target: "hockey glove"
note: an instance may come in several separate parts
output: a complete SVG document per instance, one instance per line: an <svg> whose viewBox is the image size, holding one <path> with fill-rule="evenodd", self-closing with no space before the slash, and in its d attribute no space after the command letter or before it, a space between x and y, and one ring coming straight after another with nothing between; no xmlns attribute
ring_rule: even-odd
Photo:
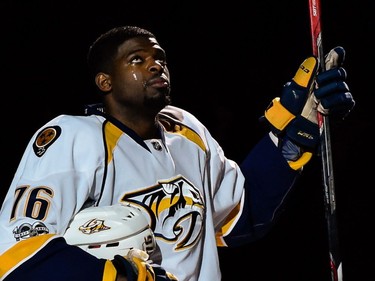
<svg viewBox="0 0 375 281"><path fill-rule="evenodd" d="M313 102L317 105L311 105L314 107L323 115L329 115L335 118L345 118L353 108L355 104L355 102L351 94L348 86L345 82L347 75L346 70L342 67L345 57L345 49L339 46L332 49L325 57L325 63L326 71L319 74L316 79L317 88L314 92L314 98Z"/></svg>
<svg viewBox="0 0 375 281"><path fill-rule="evenodd" d="M286 137L298 145L307 148L314 148L320 140L319 127L317 123L316 110L314 114L311 109L309 112L305 109L306 103L312 95L312 90L317 72L318 68L318 60L314 57L309 57L303 61L292 80L284 85L280 98L276 97L266 110L264 116L268 121L271 126L272 132L277 136Z"/></svg>
<svg viewBox="0 0 375 281"><path fill-rule="evenodd" d="M148 260L149 256L146 252L136 249L131 249L128 253L126 257L116 255L112 261L119 275L126 276L128 281L179 281L173 274L165 271L161 266L155 264L151 264L151 260Z"/></svg>
<svg viewBox="0 0 375 281"><path fill-rule="evenodd" d="M316 58L312 57L306 59L301 65L291 82L285 83L282 93L281 98L275 98L272 103L267 109L265 113L265 117L272 126L272 131L278 136L285 134L291 141L304 148L309 150L314 149L320 140L320 136L318 122L318 111L322 114L342 118L346 117L355 105L355 102L345 81L347 77L345 69L341 67L345 57L345 50L341 47L334 47L325 57L325 65L327 70L321 73L317 74L318 62Z"/></svg>

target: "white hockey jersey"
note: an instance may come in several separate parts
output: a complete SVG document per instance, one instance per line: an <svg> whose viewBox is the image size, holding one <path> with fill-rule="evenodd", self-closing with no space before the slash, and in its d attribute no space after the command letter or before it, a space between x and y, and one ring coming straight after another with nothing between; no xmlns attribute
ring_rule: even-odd
<svg viewBox="0 0 375 281"><path fill-rule="evenodd" d="M205 127L192 114L173 106L168 106L159 113L157 120L160 131L160 138L143 140L127 127L101 112L86 116L75 116L61 115L52 120L35 133L26 149L2 206L0 217L0 281L17 270L18 266L39 252L52 240L45 240L11 262L8 257L15 254L14 248L19 241L51 234L63 235L71 219L85 204L90 203L101 206L127 202L141 209L148 220L155 234L159 250L150 258L174 274L181 280L221 280L217 245L226 246L231 235L241 234L240 223L250 225L248 208L254 208L251 213L256 225L266 225L274 220L276 212L282 203L294 180L296 173L289 168L286 162L271 141L262 141L278 160L267 170L263 170L268 164L255 163L242 171L236 163L226 158L221 148ZM245 191L245 176L254 179L250 185L254 190L255 200L252 204ZM271 174L277 177L283 176L285 183L275 183ZM262 186L257 178L268 178ZM269 195L270 205L262 204ZM278 170L273 174L271 169ZM261 152L267 149L259 148Z"/></svg>

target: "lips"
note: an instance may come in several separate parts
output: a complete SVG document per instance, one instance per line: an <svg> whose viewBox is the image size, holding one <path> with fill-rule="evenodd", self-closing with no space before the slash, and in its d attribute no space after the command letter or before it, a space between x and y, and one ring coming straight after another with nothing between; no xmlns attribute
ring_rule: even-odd
<svg viewBox="0 0 375 281"><path fill-rule="evenodd" d="M146 85L150 87L159 88L168 88L169 86L169 81L161 77L157 77L149 80Z"/></svg>

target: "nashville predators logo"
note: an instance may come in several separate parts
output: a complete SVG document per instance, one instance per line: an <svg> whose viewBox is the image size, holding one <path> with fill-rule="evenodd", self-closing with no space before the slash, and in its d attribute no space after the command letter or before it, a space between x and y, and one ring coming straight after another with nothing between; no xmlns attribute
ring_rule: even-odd
<svg viewBox="0 0 375 281"><path fill-rule="evenodd" d="M190 182L181 176L168 180L159 181L155 186L136 192L126 194L122 199L147 211L150 220L150 224L156 238L167 243L175 244L174 250L182 250L195 245L202 233L204 212L205 208L203 198L199 190Z"/></svg>
<svg viewBox="0 0 375 281"><path fill-rule="evenodd" d="M95 219L91 219L79 227L79 229L82 233L86 234L90 234L95 233L101 231L110 229L110 227L104 225L104 220Z"/></svg>

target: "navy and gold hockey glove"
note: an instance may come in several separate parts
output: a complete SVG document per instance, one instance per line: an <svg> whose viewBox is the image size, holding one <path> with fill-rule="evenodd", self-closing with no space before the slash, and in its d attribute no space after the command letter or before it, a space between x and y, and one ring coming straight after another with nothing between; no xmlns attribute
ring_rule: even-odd
<svg viewBox="0 0 375 281"><path fill-rule="evenodd" d="M342 119L346 117L353 108L355 104L354 100L348 86L345 81L347 78L347 74L345 70L342 66L345 56L345 50L340 46L332 49L325 57L325 66L326 70L317 74L314 87L309 95L307 100L301 113L301 116L313 123L318 125L318 112L323 115L328 115L331 117ZM317 142L311 142L312 145L309 145L309 142L301 142L297 139L292 137L294 135L289 133L287 127L287 136L298 144L310 148L314 148Z"/></svg>
<svg viewBox="0 0 375 281"><path fill-rule="evenodd" d="M320 136L319 131L319 127L316 121L316 116L309 112L303 110L309 98L312 94L314 83L318 68L318 61L316 57L312 56L303 61L292 80L285 84L282 90L281 98L276 97L268 107L265 112L264 116L268 121L271 126L272 132L277 136L282 137L286 136L292 141L298 145L304 147L312 148L316 146L319 141ZM302 111L306 114L301 115Z"/></svg>
<svg viewBox="0 0 375 281"><path fill-rule="evenodd" d="M146 252L136 249L132 249L125 257L118 255L115 256L112 262L116 269L118 275L121 275L126 277L128 281L178 281L177 277L170 273L166 271L158 265L150 263L149 256ZM120 278L115 279L119 280Z"/></svg>
<svg viewBox="0 0 375 281"><path fill-rule="evenodd" d="M314 92L314 101L317 105L317 110L324 115L328 115L331 117L343 119L348 115L355 105L355 102L347 84L346 85L347 74L346 70L342 67L345 57L345 51L343 47L339 46L332 49L325 57L325 63L326 71L319 74L316 78L317 88Z"/></svg>
<svg viewBox="0 0 375 281"><path fill-rule="evenodd" d="M335 117L344 118L351 111L355 104L354 100L345 81L347 77L345 69L342 66L345 56L345 50L341 47L334 47L325 57L325 63L326 71L318 73L318 60L314 57L310 57L303 61L292 80L284 85L281 96L274 99L265 112L265 118L271 126L271 131L281 140L280 145L282 147L284 156L296 154L302 155L304 159L294 164L290 162L291 167L297 169L306 163L311 157L311 153L320 142L320 131L318 123L318 113ZM286 156L288 162L293 157Z"/></svg>

